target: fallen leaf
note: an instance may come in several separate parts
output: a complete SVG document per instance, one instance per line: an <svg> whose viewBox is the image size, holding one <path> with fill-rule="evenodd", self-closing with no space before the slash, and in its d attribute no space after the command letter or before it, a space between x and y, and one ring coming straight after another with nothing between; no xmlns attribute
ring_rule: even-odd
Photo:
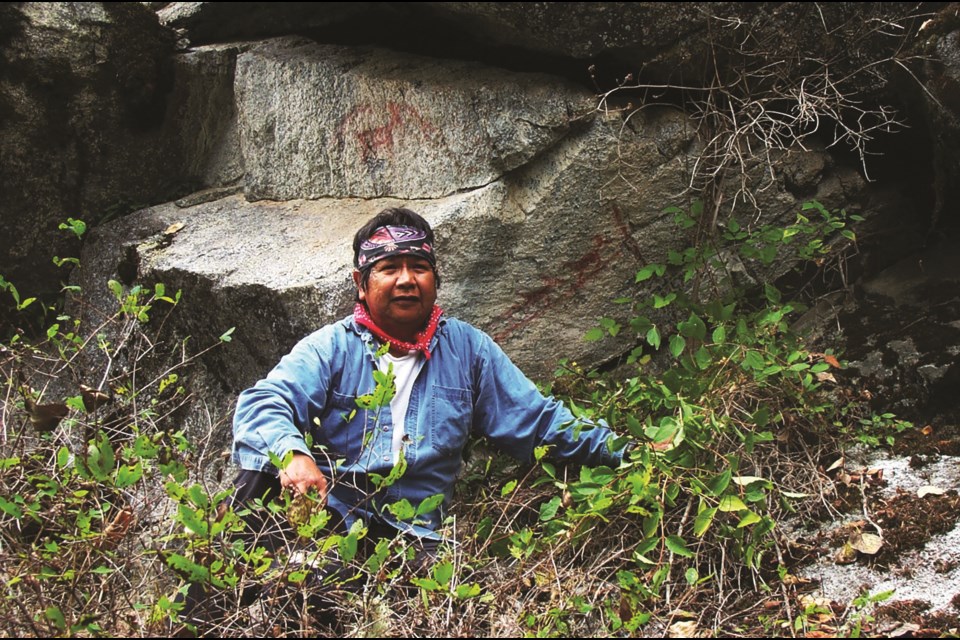
<svg viewBox="0 0 960 640"><path fill-rule="evenodd" d="M924 435L928 436L932 434L933 432L933 427L930 425L926 425L921 429L921 433Z"/></svg>
<svg viewBox="0 0 960 640"><path fill-rule="evenodd" d="M939 487L932 485L926 485L919 488L917 492L918 497L924 497L927 495L943 495L945 492L945 490Z"/></svg>
<svg viewBox="0 0 960 640"><path fill-rule="evenodd" d="M185 222L178 222L170 225L163 231L163 235L167 236L171 236L175 234L185 227Z"/></svg>
<svg viewBox="0 0 960 640"><path fill-rule="evenodd" d="M891 630L884 631L884 635L891 637L902 637L906 636L911 637L919 637L913 634L920 629L919 625L912 623L902 623L900 626Z"/></svg>
<svg viewBox="0 0 960 640"><path fill-rule="evenodd" d="M857 551L848 543L844 543L843 547L840 548L834 556L834 561L838 564L850 564L856 561L857 557Z"/></svg>
<svg viewBox="0 0 960 640"><path fill-rule="evenodd" d="M669 626L667 632L667 637L674 638L690 638L697 637L698 633L697 623L694 621L679 621Z"/></svg>
<svg viewBox="0 0 960 640"><path fill-rule="evenodd" d="M827 372L821 372L816 374L817 380L821 382L831 382L835 384L837 382L835 378L831 373Z"/></svg>
<svg viewBox="0 0 960 640"><path fill-rule="evenodd" d="M844 458L840 457L839 459L829 466L826 470L827 473L843 466L844 462Z"/></svg>
<svg viewBox="0 0 960 640"><path fill-rule="evenodd" d="M804 594L799 597L799 602L803 608L812 610L817 609L824 613L832 610L831 601L823 596L817 596L809 594ZM832 614L827 614L827 619L832 618Z"/></svg>
<svg viewBox="0 0 960 640"><path fill-rule="evenodd" d="M835 368L842 368L841 365L835 356L827 354L823 356L824 362Z"/></svg>
<svg viewBox="0 0 960 640"><path fill-rule="evenodd" d="M799 577L788 573L783 576L782 581L785 585L790 586L800 584L806 584L810 582L810 580L805 578Z"/></svg>
<svg viewBox="0 0 960 640"><path fill-rule="evenodd" d="M856 550L869 555L873 555L877 553L883 545L883 541L881 537L875 534L869 533L855 533L851 535L849 543L852 548Z"/></svg>

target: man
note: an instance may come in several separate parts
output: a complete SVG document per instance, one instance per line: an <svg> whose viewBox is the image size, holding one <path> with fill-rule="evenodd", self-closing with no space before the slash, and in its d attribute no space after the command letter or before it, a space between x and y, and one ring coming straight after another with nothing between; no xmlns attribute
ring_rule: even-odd
<svg viewBox="0 0 960 640"><path fill-rule="evenodd" d="M234 423L234 461L240 465L235 501L244 502L285 489L304 494L314 489L347 529L359 518L380 534L402 532L435 549L445 510L450 501L469 434L481 434L506 453L521 460L533 460L535 447L548 445L550 458L586 464L618 465L622 454L609 448L614 435L606 427L579 424L562 404L541 394L486 333L444 314L435 304L439 282L432 229L422 217L407 209L393 208L382 211L359 230L354 239L354 279L359 297L353 314L304 338L265 378L239 396ZM383 407L372 406L368 397L375 389L375 371L391 372L396 392ZM429 499L431 508L412 519L400 519L386 507L406 499L414 508ZM403 460L407 469L391 484L380 482ZM281 459L293 453L281 471L271 462L270 453Z"/></svg>

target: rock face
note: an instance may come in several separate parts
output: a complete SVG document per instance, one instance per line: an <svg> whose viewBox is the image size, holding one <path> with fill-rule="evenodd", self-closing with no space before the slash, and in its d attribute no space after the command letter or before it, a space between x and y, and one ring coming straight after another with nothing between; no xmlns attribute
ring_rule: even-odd
<svg viewBox="0 0 960 640"><path fill-rule="evenodd" d="M9 3L0 8L0 44L4 61L0 65L0 154L2 158L0 216L5 231L0 237L0 261L4 275L27 291L57 281L50 260L49 246L64 251L64 243L55 241L58 223L71 216L96 222L124 207L158 193L161 176L154 170L156 134L164 119L164 95L170 86L172 37L158 25L154 14L139 4L102 5L98 3ZM32 258L42 248L46 256L43 262Z"/></svg>
<svg viewBox="0 0 960 640"><path fill-rule="evenodd" d="M93 225L151 203L161 202L204 186L221 185L240 178L237 132L230 124L233 107L233 49L196 51L172 58L174 35L159 25L155 15L139 3L10 3L0 6L0 194L0 225L0 273L24 291L35 295L58 290L61 277L49 260L55 255L77 255L58 225L69 217L80 218Z"/></svg>
<svg viewBox="0 0 960 640"><path fill-rule="evenodd" d="M324 46L298 39L282 39L257 46L239 56L236 82L246 174L246 194L250 200L333 197L371 197L432 198L482 186L524 163L561 138L575 118L593 110L593 97L577 87L544 76L506 73L475 64L438 61L381 50Z"/></svg>
<svg viewBox="0 0 960 640"><path fill-rule="evenodd" d="M683 182L676 156L658 151L658 142L668 149L684 148L683 128L674 126L684 117L672 109L648 116L643 126L622 133L620 116L600 117L580 127L523 169L482 187L435 199L334 199L249 202L239 194L182 208L172 203L145 210L96 231L87 247L82 282L88 297L99 294L98 307L110 302L102 281L134 273L139 282L163 282L169 290L183 288L182 328L201 342L213 340L231 325L238 328L222 363L207 367L227 396L260 378L301 336L349 313L355 300L351 277L353 232L386 206L407 206L423 214L434 225L443 284L438 302L448 313L474 323L491 333L527 372L540 376L550 374L559 359L573 355L595 362L610 352L611 344L586 344L582 337L601 315L615 315L610 300L631 293L633 274L647 260L662 260L667 249L678 245L672 222L661 215L661 205ZM618 141L621 159L633 163L631 175L618 177ZM182 228L167 238L162 231L181 222ZM634 188L647 195L651 204L634 198Z"/></svg>

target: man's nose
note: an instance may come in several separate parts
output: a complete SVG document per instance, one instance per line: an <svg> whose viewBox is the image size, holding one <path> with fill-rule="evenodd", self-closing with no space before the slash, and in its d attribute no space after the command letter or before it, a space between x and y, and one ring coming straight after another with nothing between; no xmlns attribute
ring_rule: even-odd
<svg viewBox="0 0 960 640"><path fill-rule="evenodd" d="M399 270L397 280L397 285L412 285L415 281L415 275L412 269L407 265L402 265Z"/></svg>

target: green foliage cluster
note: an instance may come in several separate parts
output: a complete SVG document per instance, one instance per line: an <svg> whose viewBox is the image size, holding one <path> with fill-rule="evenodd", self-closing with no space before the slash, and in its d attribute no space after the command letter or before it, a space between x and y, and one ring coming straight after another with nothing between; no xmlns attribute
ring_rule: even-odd
<svg viewBox="0 0 960 640"><path fill-rule="evenodd" d="M42 309L44 317L53 318L38 336L16 331L0 349L0 379L4 395L0 418L0 572L4 587L0 605L0 626L9 636L118 635L151 635L149 623L158 608L157 591L164 583L162 557L176 567L178 554L167 552L162 531L168 522L160 496L165 489L176 500L176 519L199 530L203 526L191 519L188 505L211 502L199 485L190 482L196 451L181 429L179 411L189 397L180 377L188 361L185 342L166 350L158 336L166 316L179 304L180 292L168 296L164 285L126 287L112 280L107 284L116 305L115 312L92 322L81 304L73 305L88 316L87 322L53 306ZM36 299L22 298L14 285L0 277L0 289L8 293L16 310L25 311ZM87 228L82 221L71 219L60 228L81 237ZM231 524L208 524L208 533L214 537ZM54 258L58 266L76 266L76 258ZM80 294L77 286L64 286L65 295Z"/></svg>
<svg viewBox="0 0 960 640"><path fill-rule="evenodd" d="M662 632L690 609L702 609L695 619L715 632L748 633L763 626L772 635L807 628L807 607L789 608L790 552L777 532L781 520L809 508L818 445L842 431L879 444L908 426L888 414L875 415L838 397L835 375L842 369L836 354L809 351L790 323L804 307L769 282L753 290L737 287L730 256L762 273L787 255L824 266L855 239L848 216L809 202L790 225L749 228L730 221L722 231L637 272L637 296L616 301L626 313L602 319L586 339L635 336L635 345L615 371L600 374L568 363L551 388L585 421L605 420L621 437L611 445L633 444L619 467L558 468L542 446L532 467L509 466L476 443L444 531L456 544L444 548L432 566L420 567L409 540L373 539L361 521L346 531L334 531L319 496L287 496L237 511L227 506L231 491L210 485L201 473L207 456L184 436L178 410L188 400L186 341L168 345L160 336L164 316L181 302L162 285L129 287L110 281L116 312L91 327L61 312L37 340L15 334L0 354L0 375L5 391L0 439L0 579L4 580L0 625L9 635L155 635L186 630L227 635L336 632L341 635L640 635ZM758 615L755 628L731 626L719 610L749 590L753 599L780 590L784 609ZM378 372L373 393L358 399L356 411L377 413L395 393L392 371ZM342 605L337 629L321 628L311 617L311 596L332 596ZM279 549L246 528L244 518L259 517L271 528L291 526L296 538ZM433 496L416 505L403 501L382 507L396 519L411 522L437 508L444 496ZM701 206L695 202L689 211L670 208L680 229L699 230ZM185 599L202 593L208 616L186 620ZM402 456L390 475L373 479L377 489L386 489L406 471ZM851 634L869 620L865 601L852 609ZM18 308L30 305L9 282L0 282ZM82 236L82 222L70 221L64 229ZM252 608L244 598L254 587L260 595ZM278 469L290 461L273 457Z"/></svg>
<svg viewBox="0 0 960 640"><path fill-rule="evenodd" d="M791 224L748 229L731 220L720 235L682 251L670 251L663 263L649 264L635 274L645 293L618 301L630 308L627 322L604 317L585 339L596 340L630 331L638 343L614 374L587 372L568 364L553 386L583 419L604 420L618 432L631 435L638 443L619 468L583 468L572 478L544 459L528 487L550 487L540 494L536 520L505 535L500 546L521 563L568 547L571 554L588 554L598 544L619 560L605 571L618 587L587 607L581 594L572 594L550 615L534 615L528 620L531 631L549 635L570 633L570 616L599 615L594 622L606 633L639 633L674 601L697 601L698 594L725 593L746 582L767 591L783 587L788 555L776 531L779 520L809 505L808 487L816 486L809 444L830 440L839 428L858 433L865 423L886 438L910 425L887 414L870 416L836 394L834 373L842 367L834 353L809 351L790 324L805 307L768 282L757 292L736 287L727 271L732 255L761 272L787 257L825 265L856 238L848 223L860 219L810 201ZM669 208L681 230L696 227L702 207L696 202L689 211ZM489 515L478 526L481 535L494 535ZM512 482L503 491L520 490Z"/></svg>

